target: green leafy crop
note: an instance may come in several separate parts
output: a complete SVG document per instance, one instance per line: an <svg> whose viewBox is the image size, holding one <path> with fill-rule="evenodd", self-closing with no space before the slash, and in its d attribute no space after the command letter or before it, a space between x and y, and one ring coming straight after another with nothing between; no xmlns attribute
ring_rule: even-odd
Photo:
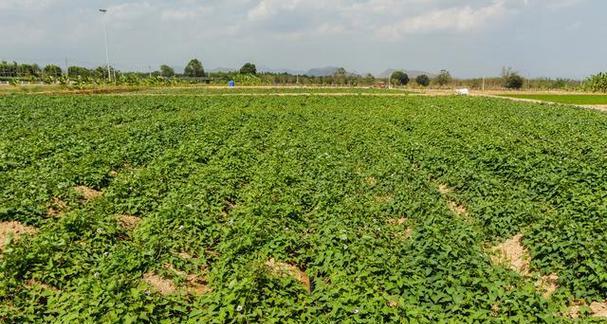
<svg viewBox="0 0 607 324"><path fill-rule="evenodd" d="M567 307L574 302L605 301L607 290L607 116L597 112L479 98L367 97L357 96L209 96L3 96L0 105L0 222L19 222L39 230L5 246L0 259L0 321L13 322L380 322L567 322ZM547 299L536 288L533 280L491 261L491 246L522 233L534 274L559 274L558 290ZM129 227L120 222L121 214L141 221ZM467 212L454 213L455 204Z"/></svg>

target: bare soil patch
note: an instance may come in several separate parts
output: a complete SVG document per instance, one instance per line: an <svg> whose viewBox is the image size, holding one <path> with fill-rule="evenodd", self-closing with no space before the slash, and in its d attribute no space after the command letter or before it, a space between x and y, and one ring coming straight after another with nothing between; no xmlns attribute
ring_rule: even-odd
<svg viewBox="0 0 607 324"><path fill-rule="evenodd" d="M181 259L186 260L190 260L194 258L192 255L186 252L180 252L177 254Z"/></svg>
<svg viewBox="0 0 607 324"><path fill-rule="evenodd" d="M193 274L186 275L186 286L185 288L187 293L193 295L203 295L211 290L206 279L204 277Z"/></svg>
<svg viewBox="0 0 607 324"><path fill-rule="evenodd" d="M387 303L388 307L393 308L397 308L399 306L399 302L395 300L389 300Z"/></svg>
<svg viewBox="0 0 607 324"><path fill-rule="evenodd" d="M439 192L444 195L448 194L453 192L453 189L444 184L440 184L438 188Z"/></svg>
<svg viewBox="0 0 607 324"><path fill-rule="evenodd" d="M402 225L406 223L408 219L404 217L400 217L402 218L392 218L388 220L388 224L393 225L393 226Z"/></svg>
<svg viewBox="0 0 607 324"><path fill-rule="evenodd" d="M588 307L590 310L590 316L592 317L607 318L607 301L603 302L595 302L591 303ZM576 319L580 317L582 309L586 305L582 302L575 302L574 305L570 306L566 315L571 318Z"/></svg>
<svg viewBox="0 0 607 324"><path fill-rule="evenodd" d="M83 186L77 186L79 187L75 187L76 193L77 192L81 195L84 200L88 201L96 199L101 197L104 194L100 191L98 191L89 187Z"/></svg>
<svg viewBox="0 0 607 324"><path fill-rule="evenodd" d="M493 262L497 264L507 264L515 271L524 276L528 276L530 267L529 264L530 259L528 250L523 246L522 241L523 235L519 234L497 246L493 249L496 253L492 258Z"/></svg>
<svg viewBox="0 0 607 324"><path fill-rule="evenodd" d="M413 228L409 227L402 231L397 232L395 236L399 239L404 240L408 239L412 236L413 232ZM402 218L392 218L387 221L389 225L396 226L400 226L404 224L408 221L408 219L404 217L400 217Z"/></svg>
<svg viewBox="0 0 607 324"><path fill-rule="evenodd" d="M291 277L302 284L307 291L311 293L311 285L310 280L307 274L296 266L290 264L278 262L273 258L272 258L265 263L265 264L270 270L274 275L281 276L287 276Z"/></svg>
<svg viewBox="0 0 607 324"><path fill-rule="evenodd" d="M59 198L58 197L54 197L49 205L47 212L48 217L59 217L63 215L63 214L67 209L67 203L66 203Z"/></svg>
<svg viewBox="0 0 607 324"><path fill-rule="evenodd" d="M605 302L594 302L590 305L591 313L592 311L592 316L597 317L603 317L607 318L607 301Z"/></svg>
<svg viewBox="0 0 607 324"><path fill-rule="evenodd" d="M530 263L531 259L529 251L522 243L523 235L519 234L512 238L493 248L494 255L492 257L493 264L504 264L509 266L513 270L525 277L530 277L532 274L530 270ZM540 277L535 284L537 290L542 293L544 298L550 298L554 292L558 289L558 274L551 274Z"/></svg>
<svg viewBox="0 0 607 324"><path fill-rule="evenodd" d="M382 195L379 195L375 196L375 200L377 203L386 204L391 202L394 200L394 196L390 194L386 194Z"/></svg>
<svg viewBox="0 0 607 324"><path fill-rule="evenodd" d="M144 281L158 292L163 295L168 295L173 294L178 290L172 280L165 279L154 273L145 273L143 279Z"/></svg>
<svg viewBox="0 0 607 324"><path fill-rule="evenodd" d="M459 216L464 216L462 217L468 216L468 211L466 207L449 198L450 197L446 196L454 192L454 190L445 184L439 184L438 186L438 190L441 195L443 195L446 200L447 200L447 204L452 213L453 213Z"/></svg>
<svg viewBox="0 0 607 324"><path fill-rule="evenodd" d="M136 216L123 214L124 215L118 215L117 218L118 222L120 226L128 230L133 230L138 226L141 221L141 218Z"/></svg>
<svg viewBox="0 0 607 324"><path fill-rule="evenodd" d="M448 201L448 205L450 210L454 213L459 216L468 216L468 213L467 208L453 201Z"/></svg>
<svg viewBox="0 0 607 324"><path fill-rule="evenodd" d="M211 290L205 277L197 274L190 274L177 270L170 264L165 264L163 267L174 275L183 278L186 283L182 286L177 286L171 279L164 278L153 272L146 273L144 276L144 281L151 286L162 295L171 295L180 292L184 292L191 295L203 295Z"/></svg>
<svg viewBox="0 0 607 324"><path fill-rule="evenodd" d="M376 178L372 176L370 176L366 178L365 181L366 184L372 187L376 186L378 182Z"/></svg>
<svg viewBox="0 0 607 324"><path fill-rule="evenodd" d="M558 275L554 274L550 274L550 275L540 277L540 278L536 284L537 289L542 293L543 297L547 299L551 297L553 294L558 288L558 279L559 279Z"/></svg>
<svg viewBox="0 0 607 324"><path fill-rule="evenodd" d="M58 289L47 284L46 284L34 279L30 279L24 284L29 288L37 288L37 287L41 288L45 290L54 291L52 292L56 292L60 291Z"/></svg>
<svg viewBox="0 0 607 324"><path fill-rule="evenodd" d="M173 273L180 277L185 278L185 286L180 288L189 294L194 295L201 295L210 291L206 278L203 276L195 274L189 274L185 272L176 269L170 264L165 264L163 267Z"/></svg>
<svg viewBox="0 0 607 324"><path fill-rule="evenodd" d="M33 227L27 226L15 221L8 222L0 222L0 253L4 248L6 243L9 237L11 237L16 240L18 240L20 236L28 234L35 234L37 231L37 229Z"/></svg>
<svg viewBox="0 0 607 324"><path fill-rule="evenodd" d="M223 218L227 218L229 215L231 211L238 207L236 203L230 200L226 200L228 201L225 201L224 206L222 210L221 214Z"/></svg>

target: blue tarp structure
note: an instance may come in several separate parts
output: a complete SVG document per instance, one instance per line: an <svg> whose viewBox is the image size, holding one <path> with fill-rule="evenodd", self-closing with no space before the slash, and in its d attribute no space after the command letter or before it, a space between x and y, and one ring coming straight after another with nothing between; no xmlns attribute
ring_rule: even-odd
<svg viewBox="0 0 607 324"><path fill-rule="evenodd" d="M235 82L234 80L230 80L228 83L228 87L232 88L235 87Z"/></svg>

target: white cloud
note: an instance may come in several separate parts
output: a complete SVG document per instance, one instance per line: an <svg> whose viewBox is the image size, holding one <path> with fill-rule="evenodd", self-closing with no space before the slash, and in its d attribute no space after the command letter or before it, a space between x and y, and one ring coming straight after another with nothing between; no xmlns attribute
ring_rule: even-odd
<svg viewBox="0 0 607 324"><path fill-rule="evenodd" d="M382 27L377 31L377 35L385 39L397 39L409 34L413 34L439 32L468 32L482 27L486 25L490 22L494 22L505 16L510 11L505 5L505 1L499 0L487 6L475 8L471 6L456 7L436 10L421 14L416 16L405 18L394 24L389 24Z"/></svg>
<svg viewBox="0 0 607 324"><path fill-rule="evenodd" d="M0 0L0 10L29 10L27 11L36 10L42 10L47 8L52 5L56 4L60 2L60 0Z"/></svg>

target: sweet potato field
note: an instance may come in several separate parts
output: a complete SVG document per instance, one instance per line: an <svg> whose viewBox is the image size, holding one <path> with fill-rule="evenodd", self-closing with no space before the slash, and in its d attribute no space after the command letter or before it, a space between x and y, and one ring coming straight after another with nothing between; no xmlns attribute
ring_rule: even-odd
<svg viewBox="0 0 607 324"><path fill-rule="evenodd" d="M448 97L276 96L64 96L14 95L0 98L0 322L325 322L549 321L600 320L607 314L607 117L606 113L493 99Z"/></svg>

